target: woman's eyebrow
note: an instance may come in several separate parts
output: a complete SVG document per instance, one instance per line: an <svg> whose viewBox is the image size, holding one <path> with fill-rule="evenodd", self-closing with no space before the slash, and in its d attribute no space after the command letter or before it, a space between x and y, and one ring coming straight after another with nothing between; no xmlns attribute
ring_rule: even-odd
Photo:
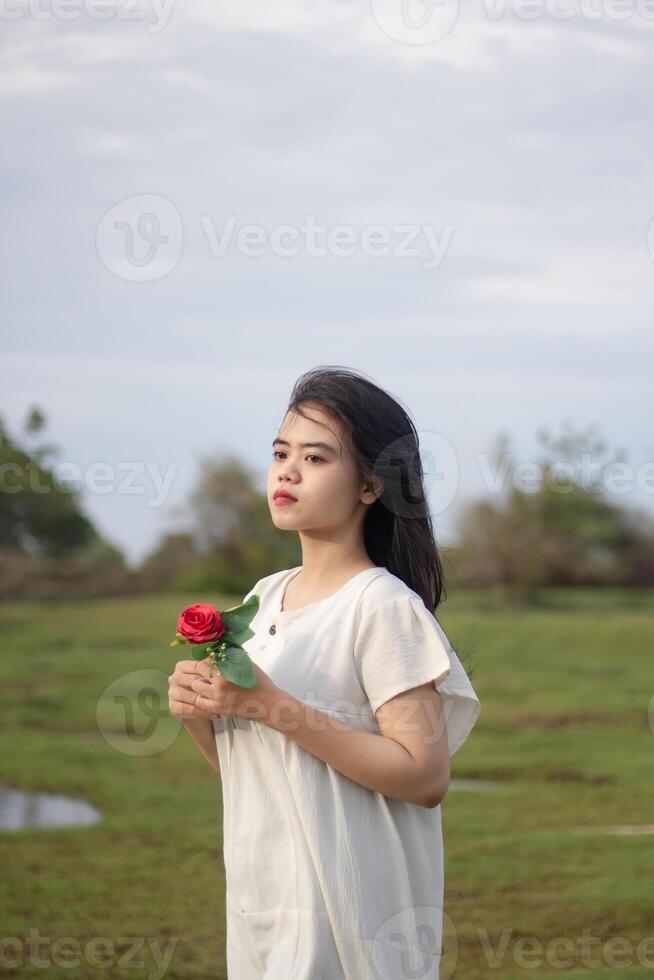
<svg viewBox="0 0 654 980"><path fill-rule="evenodd" d="M323 442L312 442L308 443L299 444L300 448L318 448L334 455L338 455L337 450L330 445ZM278 445L290 446L290 443L286 440L279 438L275 438L272 444L273 448Z"/></svg>

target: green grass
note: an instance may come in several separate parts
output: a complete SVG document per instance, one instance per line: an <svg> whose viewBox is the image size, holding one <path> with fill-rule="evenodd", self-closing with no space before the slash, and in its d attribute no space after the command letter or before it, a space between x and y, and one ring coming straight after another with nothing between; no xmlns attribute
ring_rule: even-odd
<svg viewBox="0 0 654 980"><path fill-rule="evenodd" d="M483 709L472 736L452 760L453 776L501 780L505 786L496 792L451 791L442 803L446 861L446 939L449 947L442 973L453 963L456 933L456 979L561 977L547 945L558 936L566 977L633 978L653 975L654 939L637 954L638 943L653 936L654 836L600 836L575 833L575 827L654 823L653 734L649 724L654 600L643 593L565 590L545 595L537 607L508 606L484 593L455 594L439 609L439 619L469 670ZM187 594L144 598L5 604L0 611L4 647L0 665L0 779L19 787L81 796L102 810L103 820L92 827L0 832L2 936L20 942L25 964L12 969L9 955L0 958L0 977L159 977L146 943L176 940L165 977L225 978L224 890L220 782L186 733L166 717L167 677L182 648L169 648L176 612L190 601ZM100 703L103 731L120 730L123 707L103 692L113 681L140 669L149 670L153 708L164 740L153 754L130 755L109 743L99 731L96 711ZM83 951L79 967L31 965L25 941L31 928L50 938L40 955L51 958L55 937L74 937ZM107 968L90 967L83 947L96 936L114 943ZM586 965L580 943L585 933L594 937L591 966ZM193 596L231 606L241 597ZM140 951L129 937L146 937ZM497 965L489 957L500 947Z"/></svg>

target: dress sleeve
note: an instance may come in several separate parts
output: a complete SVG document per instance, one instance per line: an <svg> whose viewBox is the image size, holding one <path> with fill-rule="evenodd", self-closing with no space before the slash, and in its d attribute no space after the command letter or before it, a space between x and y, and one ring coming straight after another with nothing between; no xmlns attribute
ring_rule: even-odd
<svg viewBox="0 0 654 980"><path fill-rule="evenodd" d="M384 702L398 694L431 681L441 696L445 718L450 756L461 746L474 726L480 711L480 702L463 667L440 625L418 596L406 595L393 599L364 614L360 622L355 641L355 663L360 682L375 713Z"/></svg>

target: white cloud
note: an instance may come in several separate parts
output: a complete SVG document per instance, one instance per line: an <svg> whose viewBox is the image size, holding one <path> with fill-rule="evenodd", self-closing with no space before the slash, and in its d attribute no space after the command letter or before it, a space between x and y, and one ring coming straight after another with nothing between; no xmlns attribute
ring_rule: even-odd
<svg viewBox="0 0 654 980"><path fill-rule="evenodd" d="M46 94L51 90L58 90L63 86L72 84L76 79L76 73L58 59L44 56L51 55L55 39L49 33L45 27L39 24L28 23L25 30L20 33L16 41L7 36L0 56L0 98Z"/></svg>
<svg viewBox="0 0 654 980"><path fill-rule="evenodd" d="M121 153L130 147L131 141L129 134L118 132L102 132L104 133L95 134L90 141L90 148L102 153L109 152Z"/></svg>
<svg viewBox="0 0 654 980"><path fill-rule="evenodd" d="M538 273L482 275L470 277L470 287L483 299L499 305L517 305L536 308L549 307L576 307L585 310L613 308L617 312L637 312L646 304L654 283L654 265L644 246L641 250L632 252L557 248L555 253L543 260L542 267ZM622 321L618 319L615 324L619 330L622 326Z"/></svg>
<svg viewBox="0 0 654 980"><path fill-rule="evenodd" d="M262 427L282 408L296 374L317 362L344 363L369 370L414 408L428 429L449 421L462 445L487 444L500 426L517 432L525 443L553 410L601 422L626 448L651 439L643 407L651 362L654 264L647 251L647 227L654 211L650 177L654 137L648 123L653 64L641 55L652 30L642 23L526 22L508 15L492 22L478 3L462 7L452 32L433 45L404 45L383 34L368 2L239 4L179 0L164 31L150 34L144 22L29 21L7 24L0 80L4 136L0 146L4 224L0 251L7 365L15 380L4 387L5 412L39 399L52 419L52 436L73 458L139 452L167 460L201 421L219 448L238 434L239 443L256 448ZM202 233L201 214L221 227L230 214L268 229L312 215L327 226L413 223L455 228L443 265L429 272L412 259L212 256ZM181 215L185 245L178 265L161 282L123 282L103 266L95 249L97 223L113 204L143 193L169 198ZM131 550L145 547L139 516L127 505L102 519ZM158 527L151 513L144 521L149 544ZM221 371L227 375L228 405L224 405Z"/></svg>

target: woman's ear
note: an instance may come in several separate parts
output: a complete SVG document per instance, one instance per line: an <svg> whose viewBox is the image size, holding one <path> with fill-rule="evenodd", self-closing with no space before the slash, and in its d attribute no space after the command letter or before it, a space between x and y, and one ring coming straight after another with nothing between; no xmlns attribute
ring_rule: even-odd
<svg viewBox="0 0 654 980"><path fill-rule="evenodd" d="M376 499L380 496L384 489L383 483L378 478L374 476L364 482L362 489L361 496L362 502L367 503L374 503Z"/></svg>

